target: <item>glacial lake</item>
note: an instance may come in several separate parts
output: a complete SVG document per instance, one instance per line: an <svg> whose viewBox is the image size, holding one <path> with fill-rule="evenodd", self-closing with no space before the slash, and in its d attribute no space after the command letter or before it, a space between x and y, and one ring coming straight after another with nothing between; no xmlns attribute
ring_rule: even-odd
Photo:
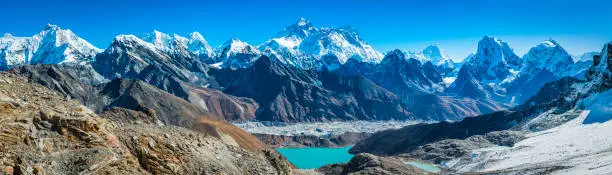
<svg viewBox="0 0 612 175"><path fill-rule="evenodd" d="M321 167L328 164L341 163L345 163L349 161L354 155L348 153L352 146L340 148L277 148L276 150L288 159L292 163L296 166L301 169L313 169Z"/></svg>
<svg viewBox="0 0 612 175"><path fill-rule="evenodd" d="M436 166L430 164L426 164L417 162L412 162L412 161L410 162L403 162L405 163L412 166L416 167L424 171L432 173L437 173L441 172L441 169Z"/></svg>

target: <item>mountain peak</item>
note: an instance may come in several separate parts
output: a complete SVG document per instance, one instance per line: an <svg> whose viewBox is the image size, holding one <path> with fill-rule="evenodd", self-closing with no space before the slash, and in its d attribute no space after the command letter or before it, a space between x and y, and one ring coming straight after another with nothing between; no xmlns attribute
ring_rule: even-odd
<svg viewBox="0 0 612 175"><path fill-rule="evenodd" d="M301 19L296 23L298 26L305 26L311 23L309 22L311 21L309 21L302 17L303 18L299 18Z"/></svg>
<svg viewBox="0 0 612 175"><path fill-rule="evenodd" d="M4 60L0 64L0 69L13 67L13 66L29 64L50 64L73 63L84 63L92 60L95 55L100 52L100 50L81 38L80 38L68 29L61 29L58 25L47 24L41 32L30 37L14 37L9 34L5 34L2 42L0 42L0 52L3 53L0 59ZM10 40L4 43L4 39Z"/></svg>
<svg viewBox="0 0 612 175"><path fill-rule="evenodd" d="M253 46L252 46L246 42L239 40L241 39L236 38L232 38L224 43L220 48L220 53L222 57L229 57L233 54L239 53L244 54L259 54L259 51Z"/></svg>
<svg viewBox="0 0 612 175"><path fill-rule="evenodd" d="M142 40L140 39L134 35L128 34L122 34L117 36L113 39L113 43L116 42L120 42L135 41Z"/></svg>
<svg viewBox="0 0 612 175"><path fill-rule="evenodd" d="M557 47L559 46L558 42L552 39L547 39L549 40L546 40L539 44L540 45L547 47Z"/></svg>
<svg viewBox="0 0 612 175"><path fill-rule="evenodd" d="M504 42L500 39L486 35L479 41L479 47L481 43L489 43L491 44L487 44L489 45L493 44L494 45L502 46Z"/></svg>
<svg viewBox="0 0 612 175"><path fill-rule="evenodd" d="M402 51L398 49L394 49L394 50L388 52L384 57L381 62L381 64L396 64L406 60L405 55Z"/></svg>
<svg viewBox="0 0 612 175"><path fill-rule="evenodd" d="M430 45L423 50L422 53L432 61L438 62L440 60L445 60L449 59L447 55L443 53L443 51L436 45Z"/></svg>
<svg viewBox="0 0 612 175"><path fill-rule="evenodd" d="M242 41L238 38L231 38L231 39L225 42L222 47L234 47L248 45L248 43Z"/></svg>
<svg viewBox="0 0 612 175"><path fill-rule="evenodd" d="M402 57L404 57L404 53L400 50L399 49L395 49L393 50L388 52L387 55L396 55Z"/></svg>
<svg viewBox="0 0 612 175"><path fill-rule="evenodd" d="M48 24L46 25L44 30L60 30L62 29L58 26L53 24Z"/></svg>
<svg viewBox="0 0 612 175"><path fill-rule="evenodd" d="M199 32L195 31L190 34L189 35L190 39L198 40L200 41L204 40L204 38Z"/></svg>
<svg viewBox="0 0 612 175"><path fill-rule="evenodd" d="M478 42L478 48L476 54L472 56L466 61L464 66L468 65L473 68L470 73L479 80L496 84L504 81L509 78L513 78L514 74L511 73L522 68L523 63L520 57L515 54L512 48L505 42L499 39L487 35L483 37L483 39Z"/></svg>
<svg viewBox="0 0 612 175"><path fill-rule="evenodd" d="M318 31L318 29L312 25L310 21L309 21L304 18L300 18L300 20L296 23L285 28L278 34L278 37L288 37L295 36L301 38L307 37L308 36L317 31Z"/></svg>
<svg viewBox="0 0 612 175"><path fill-rule="evenodd" d="M568 54L566 50L562 47L555 41L551 39L548 39L533 47L523 56L523 60L527 63L527 68L545 69L559 77L565 76L570 74L571 68L574 63L573 58Z"/></svg>
<svg viewBox="0 0 612 175"><path fill-rule="evenodd" d="M454 66L451 64L454 64L450 58L435 44L431 44L424 49L419 52L410 52L408 53L410 58L413 58L423 63L430 61L433 64L437 66L441 66L450 68Z"/></svg>

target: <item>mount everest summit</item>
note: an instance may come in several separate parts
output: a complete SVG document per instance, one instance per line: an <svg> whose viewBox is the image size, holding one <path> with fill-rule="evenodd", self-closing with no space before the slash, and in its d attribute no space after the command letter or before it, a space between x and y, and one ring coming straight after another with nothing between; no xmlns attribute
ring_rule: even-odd
<svg viewBox="0 0 612 175"><path fill-rule="evenodd" d="M258 47L263 51L268 51L269 55L279 58L283 58L281 62L290 65L306 69L315 68L317 63L322 61L325 66L332 69L337 68L338 64L344 64L350 59L355 59L364 62L369 62L376 63L381 61L383 57L381 53L377 51L360 38L356 30L350 27L334 28L317 28L308 21L303 18L296 23L282 30L277 37L270 39ZM334 60L327 60L321 59L327 55L333 55L338 59Z"/></svg>

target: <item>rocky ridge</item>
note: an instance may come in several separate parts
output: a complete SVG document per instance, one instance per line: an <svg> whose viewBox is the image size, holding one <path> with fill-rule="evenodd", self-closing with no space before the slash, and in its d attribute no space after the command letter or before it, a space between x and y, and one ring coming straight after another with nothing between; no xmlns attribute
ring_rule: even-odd
<svg viewBox="0 0 612 175"><path fill-rule="evenodd" d="M83 173L94 174L191 174L199 173L210 174L220 173L227 174L290 174L290 164L272 151L249 151L206 133L198 132L174 126L161 126L150 123L151 114L123 109L108 111L99 116L77 102L57 95L57 93L39 85L29 83L25 78L3 72L0 76L0 106L2 106L0 128L5 131L0 138L0 150L2 166L0 170L5 173L59 174ZM143 120L133 120L139 117Z"/></svg>

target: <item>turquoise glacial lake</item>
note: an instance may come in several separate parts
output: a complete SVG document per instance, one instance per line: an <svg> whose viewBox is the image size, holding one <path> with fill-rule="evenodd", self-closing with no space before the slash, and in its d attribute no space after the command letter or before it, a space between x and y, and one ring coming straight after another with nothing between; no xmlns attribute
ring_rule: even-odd
<svg viewBox="0 0 612 175"><path fill-rule="evenodd" d="M424 171L428 172L437 173L441 172L441 169L436 166L430 164L426 164L415 162L404 162L407 164L418 168Z"/></svg>
<svg viewBox="0 0 612 175"><path fill-rule="evenodd" d="M301 169L312 169L321 167L328 164L341 163L345 163L349 161L354 156L348 152L352 146L348 147L338 148L277 148L276 150L288 159L292 163Z"/></svg>

